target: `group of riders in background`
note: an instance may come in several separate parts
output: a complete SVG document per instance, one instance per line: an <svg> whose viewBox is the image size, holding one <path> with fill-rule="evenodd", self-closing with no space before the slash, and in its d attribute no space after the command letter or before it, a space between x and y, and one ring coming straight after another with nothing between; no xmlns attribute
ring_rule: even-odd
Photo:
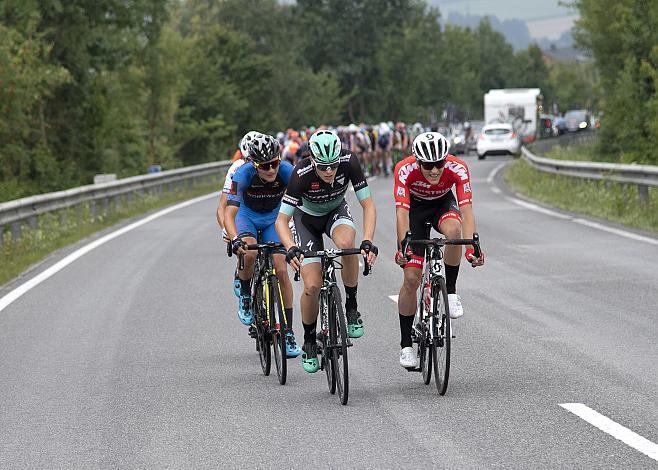
<svg viewBox="0 0 658 470"><path fill-rule="evenodd" d="M423 132L430 131L441 132L446 135L451 134L449 126L435 123L425 127L419 122L412 124L390 121L372 125L363 123L358 125L353 123L346 126L331 127L322 125L318 127L305 127L297 130L292 128L277 133L276 137L281 146L281 155L283 159L294 165L300 160L310 156L308 140L317 130L330 129L337 133L342 143L342 148L357 156L367 177L378 175L388 176L392 173L394 165L407 155L411 155L411 145L416 136ZM469 123L465 122L460 128L467 138L474 138ZM233 160L238 160L242 156L238 148L233 156Z"/></svg>

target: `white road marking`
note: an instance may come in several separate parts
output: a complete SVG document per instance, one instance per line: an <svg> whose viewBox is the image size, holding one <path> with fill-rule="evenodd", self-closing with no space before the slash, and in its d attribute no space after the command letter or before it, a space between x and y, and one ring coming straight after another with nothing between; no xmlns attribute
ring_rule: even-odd
<svg viewBox="0 0 658 470"><path fill-rule="evenodd" d="M531 210L565 220L569 220L575 223L631 239L642 242L648 243L654 245L658 245L658 239L656 239L644 236L628 231L607 226L599 223L560 213L522 200L511 197L506 197L507 200L515 204Z"/></svg>
<svg viewBox="0 0 658 470"><path fill-rule="evenodd" d="M522 200L511 197L506 197L507 200L515 204L528 209L548 215L559 218L564 220L568 220L573 219L573 217L550 210L532 203L527 202Z"/></svg>
<svg viewBox="0 0 658 470"><path fill-rule="evenodd" d="M398 300L399 295L389 295L388 297L397 304Z"/></svg>
<svg viewBox="0 0 658 470"><path fill-rule="evenodd" d="M559 405L594 426L654 460L658 461L658 445L641 436L581 403L565 403Z"/></svg>
<svg viewBox="0 0 658 470"><path fill-rule="evenodd" d="M658 245L658 240L643 236L627 231L606 226L602 224L584 219L574 218L573 222L590 227L598 229L604 231L622 236L628 238L656 245Z"/></svg>
<svg viewBox="0 0 658 470"><path fill-rule="evenodd" d="M497 174L507 163L507 162L500 164L493 169L490 173L487 178L487 183L489 184L493 184L494 180L494 179Z"/></svg>
<svg viewBox="0 0 658 470"><path fill-rule="evenodd" d="M132 230L174 211L211 198L216 198L220 193L217 192L189 200L164 209L138 221L106 235L80 248L67 256L36 276L0 298L0 312L27 292L69 265L79 258L100 246Z"/></svg>
<svg viewBox="0 0 658 470"><path fill-rule="evenodd" d="M607 226L603 224L576 217L560 213L523 200L512 197L506 197L507 200L515 204L534 211L538 212L564 220L567 220L596 229L631 239L655 245L658 245L658 239L644 236L628 231ZM495 175L508 163L502 163L491 171L487 178L487 183L492 185L491 191L500 195L501 191L498 187L493 186Z"/></svg>

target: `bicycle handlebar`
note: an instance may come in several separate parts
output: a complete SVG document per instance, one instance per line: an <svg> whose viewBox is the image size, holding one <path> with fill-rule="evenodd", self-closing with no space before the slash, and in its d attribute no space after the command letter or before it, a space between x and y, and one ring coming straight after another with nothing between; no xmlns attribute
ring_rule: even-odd
<svg viewBox="0 0 658 470"><path fill-rule="evenodd" d="M480 258L482 253L481 251L479 235L475 232L472 239L451 239L439 238L415 240L411 240L411 232L408 231L401 243L402 252L407 259L411 259L407 254L408 245L434 246L457 245L471 245L474 250L473 256L476 258Z"/></svg>
<svg viewBox="0 0 658 470"><path fill-rule="evenodd" d="M343 256L349 256L354 255L361 254L361 249L357 248L351 248L349 249L330 249L318 251L304 251L303 254L304 258L323 258L328 257L333 258ZM371 268L367 261L367 256L364 256L364 266L363 275L366 276L371 273ZM295 271L294 279L297 283L300 279L299 271Z"/></svg>

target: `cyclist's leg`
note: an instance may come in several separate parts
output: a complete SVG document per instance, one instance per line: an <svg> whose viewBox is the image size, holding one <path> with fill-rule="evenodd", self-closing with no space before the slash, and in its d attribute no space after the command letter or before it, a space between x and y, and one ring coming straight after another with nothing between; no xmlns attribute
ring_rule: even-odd
<svg viewBox="0 0 658 470"><path fill-rule="evenodd" d="M460 318L463 314L463 309L460 298L456 293L456 284L459 272L461 256L461 246L457 245L447 245L444 251L444 258L446 285L450 307L450 314L451 318ZM447 238L462 238L461 215L458 206L452 193L448 193L444 198L439 210L435 216L434 227Z"/></svg>
<svg viewBox="0 0 658 470"><path fill-rule="evenodd" d="M294 336L293 327L293 288L288 273L284 253L273 254L273 263L280 286L283 299L283 304L286 320L286 324L281 326L286 330L286 353L287 357L297 357L302 352L297 344ZM280 239L275 229L274 223L276 219L276 213L272 218L267 220L270 224L261 228L263 242L272 242L279 243Z"/></svg>
<svg viewBox="0 0 658 470"><path fill-rule="evenodd" d="M254 263L256 255L254 251L248 251L244 256L244 265L242 270L238 270L238 277L240 285L239 295L238 314L241 324L250 325L253 321L253 315L251 307L251 298L250 285L253 272ZM245 243L250 244L256 243L257 228L251 218L251 214L241 206L236 217L236 227L239 235Z"/></svg>
<svg viewBox="0 0 658 470"><path fill-rule="evenodd" d="M404 265L404 276L398 299L398 306L400 333L400 364L404 367L416 367L417 359L412 349L412 333L414 318L417 306L417 292L421 279L424 260L424 248L419 246L412 246L412 259ZM409 224L412 240L424 239L428 236L424 223L432 219L433 208L420 205L416 205L411 208L409 215Z"/></svg>
<svg viewBox="0 0 658 470"><path fill-rule="evenodd" d="M343 270L342 268L341 275L345 289L345 308L348 326L348 335L352 338L363 337L364 329L360 314L358 310L357 295L359 264L358 256L356 255L342 257ZM332 239L339 249L345 249L354 248L356 233L356 229L347 202L343 200L342 204L331 213L325 231Z"/></svg>
<svg viewBox="0 0 658 470"><path fill-rule="evenodd" d="M304 329L304 344L302 358L302 367L308 372L316 372L319 368L319 362L317 358L317 346L316 341L317 319L319 308L319 294L322 281L322 270L320 262L316 257L302 261L301 276L304 284L304 288L301 296L300 303L302 322ZM315 251L323 249L322 232L318 227L323 225L325 217L316 217L306 214L297 208L293 216L295 228L294 234L296 245L303 249Z"/></svg>

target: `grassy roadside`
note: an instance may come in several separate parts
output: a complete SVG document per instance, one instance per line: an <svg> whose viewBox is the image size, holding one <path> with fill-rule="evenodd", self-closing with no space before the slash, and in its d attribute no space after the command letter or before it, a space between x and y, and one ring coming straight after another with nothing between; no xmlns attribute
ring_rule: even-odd
<svg viewBox="0 0 658 470"><path fill-rule="evenodd" d="M512 190L530 198L565 210L607 220L645 230L658 232L658 188L649 187L649 203L640 203L636 185L628 185L560 176L535 170L523 160L516 160L505 174L506 183ZM547 157L576 160L575 154L585 155L574 147L552 152Z"/></svg>
<svg viewBox="0 0 658 470"><path fill-rule="evenodd" d="M215 182L200 184L192 188L180 189L156 195L148 194L141 196L134 195L132 205L125 204L118 208L112 207L107 214L92 215L89 206L85 205L78 210L74 209L48 214L40 217L36 229L25 226L21 238L13 240L9 231L5 231L0 253L0 286L13 279L32 265L42 260L50 253L83 239L101 230L123 221L172 204L216 191L219 187L219 179Z"/></svg>

